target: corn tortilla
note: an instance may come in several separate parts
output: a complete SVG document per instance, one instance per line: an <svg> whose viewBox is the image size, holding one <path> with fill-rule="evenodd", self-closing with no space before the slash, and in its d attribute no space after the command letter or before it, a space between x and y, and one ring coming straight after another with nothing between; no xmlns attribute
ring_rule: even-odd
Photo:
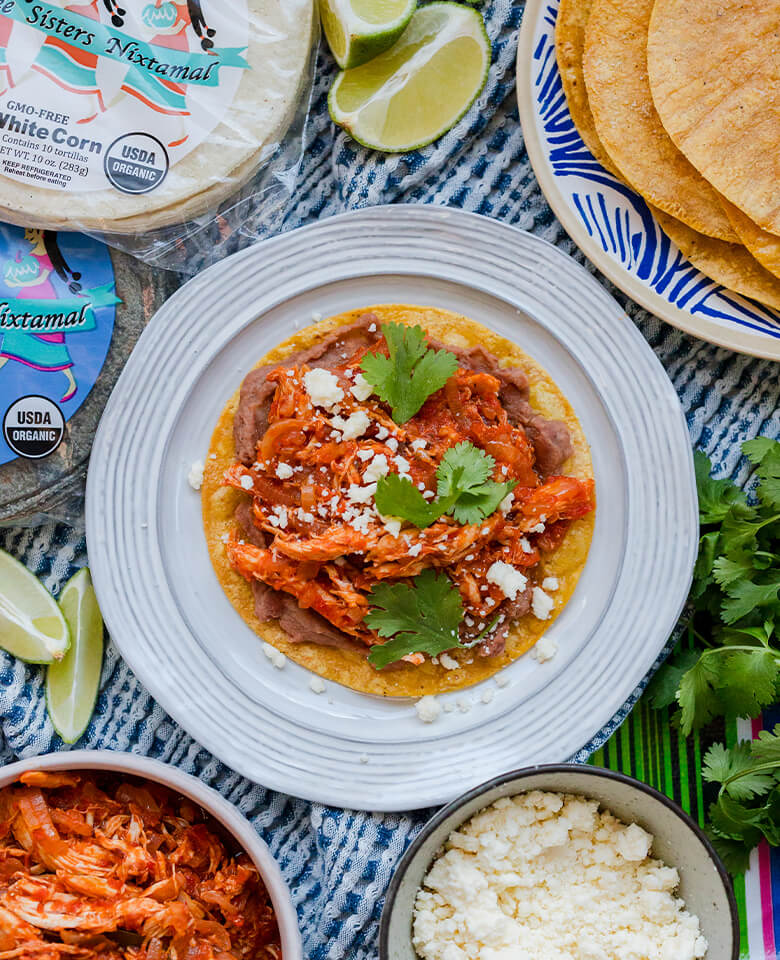
<svg viewBox="0 0 780 960"><path fill-rule="evenodd" d="M572 118L588 150L603 167L618 178L623 179L601 141L598 135L588 99L583 72L583 60L586 25L594 0L561 0L556 21L555 35L556 57L564 91Z"/></svg>
<svg viewBox="0 0 780 960"><path fill-rule="evenodd" d="M763 230L780 236L780 44L777 31L780 23L780 0L656 0L648 36L648 68L653 97L662 121L671 138L708 181Z"/></svg>
<svg viewBox="0 0 780 960"><path fill-rule="evenodd" d="M763 267L742 245L726 243L700 234L671 217L657 210L655 214L662 228L678 247L684 256L696 267L712 279L735 292L754 299L768 306L780 309L780 280Z"/></svg>
<svg viewBox="0 0 780 960"><path fill-rule="evenodd" d="M625 180L650 203L701 233L736 244L738 238L720 204L716 192L675 145L667 133L655 109L647 73L646 47L653 0L594 0L586 25L583 69L589 104L600 141Z"/></svg>
<svg viewBox="0 0 780 960"><path fill-rule="evenodd" d="M740 210L721 196L721 203L734 228L742 242L754 258L765 268L776 277L780 278L780 236L765 231Z"/></svg>
<svg viewBox="0 0 780 960"><path fill-rule="evenodd" d="M539 582L546 576L558 577L561 586L552 595L556 604L549 620L539 621L529 614L510 630L504 654L487 659L479 658L474 651L456 651L459 669L448 670L429 661L418 667L404 663L379 672L357 651L341 650L311 643L293 643L275 621L260 622L255 616L251 585L228 564L222 536L233 533L235 508L246 495L222 484L223 473L234 460L233 421L239 398L238 389L222 413L213 434L202 485L202 510L207 543L215 573L228 598L250 628L292 660L328 680L335 681L360 692L390 697L418 697L472 685L494 674L530 649L551 624L572 594L587 558L594 525L594 513L573 522L560 548L537 566L535 576ZM420 325L433 337L453 346L467 347L480 344L493 353L504 366L521 366L530 380L530 404L546 417L565 420L570 430L575 451L561 472L584 479L593 478L590 450L578 420L566 398L544 369L516 345L466 317L434 307L379 305L350 311L305 328L280 344L258 361L258 366L281 361L294 352L310 346L327 333L355 322L366 311L374 312L381 322L393 321Z"/></svg>

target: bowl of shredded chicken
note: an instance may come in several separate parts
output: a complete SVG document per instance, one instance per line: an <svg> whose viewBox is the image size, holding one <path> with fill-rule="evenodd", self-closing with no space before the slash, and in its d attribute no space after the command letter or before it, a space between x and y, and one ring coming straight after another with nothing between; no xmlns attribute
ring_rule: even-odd
<svg viewBox="0 0 780 960"><path fill-rule="evenodd" d="M230 960L300 960L302 953L294 908L278 867L251 825L227 802L195 778L147 758L115 753L77 751L46 756L6 766L0 773L0 959L7 960Z"/></svg>

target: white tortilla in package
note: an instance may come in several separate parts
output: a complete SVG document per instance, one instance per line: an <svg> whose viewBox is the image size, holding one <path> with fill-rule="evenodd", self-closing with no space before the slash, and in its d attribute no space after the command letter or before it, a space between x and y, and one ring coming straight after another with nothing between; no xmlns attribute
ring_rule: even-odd
<svg viewBox="0 0 780 960"><path fill-rule="evenodd" d="M275 230L283 214L300 159L318 25L312 0L0 0L0 218L28 228L86 231L157 265L193 272L241 245L242 237L253 241Z"/></svg>

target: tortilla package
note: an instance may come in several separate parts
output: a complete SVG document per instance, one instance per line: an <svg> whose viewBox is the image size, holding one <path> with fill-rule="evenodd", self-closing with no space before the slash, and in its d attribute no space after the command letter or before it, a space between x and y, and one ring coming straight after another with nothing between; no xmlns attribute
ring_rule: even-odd
<svg viewBox="0 0 780 960"><path fill-rule="evenodd" d="M90 233L156 264L192 272L236 247L237 238L257 239L274 228L291 193L290 171L298 166L317 33L314 0L121 0L88 0L84 2L11 0L0 7L0 217L17 225L41 229L75 229Z"/></svg>
<svg viewBox="0 0 780 960"><path fill-rule="evenodd" d="M50 519L81 525L87 464L98 422L113 387L147 321L176 287L175 274L156 270L87 236L0 225L0 525L31 526Z"/></svg>
<svg viewBox="0 0 780 960"><path fill-rule="evenodd" d="M262 357L229 402L218 421L205 464L202 498L204 528L215 573L232 605L259 637L314 673L361 692L389 696L421 696L472 685L493 674L531 649L570 599L586 561L594 525L591 456L580 423L565 396L543 368L517 345L466 317L432 307L385 305L348 312L305 328ZM334 628L333 624L282 590L249 576L239 557L267 561L273 552L266 549L274 530L281 549L320 557L333 556L334 550L317 553L328 510L321 492L305 501L307 483L301 489L301 500L312 513L296 513L308 520L292 538L294 498L285 507L275 506L260 530L254 492L285 496L283 476L295 479L297 467L269 459L279 432L293 428L289 410L289 384L300 383L301 369L326 378L382 343L386 323L421 327L433 348L455 352L458 375L505 406L504 426L518 438L518 448L486 444L499 458L519 456L521 447L534 437L535 470L542 476L588 491L589 504L571 521L556 523L551 515L547 533L555 547L529 556L528 583L512 602L498 596L506 615L487 619L506 621L484 642L453 650L440 658L416 657L379 669L367 659L370 647ZM509 534L512 497L478 526L437 525L420 530L380 516L366 517L363 506L344 512L352 526L328 526L328 532L340 538L344 556L336 556L325 568L350 602L343 608L348 616L366 597L350 592L349 576L358 586L371 558L365 535L382 520L391 534L379 529L380 545L391 562L380 575L405 583L426 563L414 564L447 537L473 538L475 546L459 549L463 565L479 564L479 550L504 550L487 531L500 529L516 551L540 551L545 523L536 523L527 538ZM456 443L448 410L459 403L453 376L448 387L432 395L418 416L434 417L439 404L443 412L429 440L410 441L417 414L400 429L376 397L368 398L358 377L353 396L365 398L361 410L329 421L345 431L368 410L371 425L359 440L324 450L315 478L359 465L369 479L368 468L397 461L399 470L427 467L407 460L430 457L439 437L450 436L443 446ZM532 581L554 586L554 606L543 619L531 612ZM317 577L315 563L296 566L294 576ZM254 459L268 458L272 486ZM349 496L358 496L376 489L376 484L361 488L349 486ZM442 558L438 566L457 579L463 567L447 566ZM472 634L487 626L467 618ZM279 379L289 378L270 407ZM314 457L321 444L309 441ZM542 483L535 474L523 483ZM356 406L350 400L342 414Z"/></svg>

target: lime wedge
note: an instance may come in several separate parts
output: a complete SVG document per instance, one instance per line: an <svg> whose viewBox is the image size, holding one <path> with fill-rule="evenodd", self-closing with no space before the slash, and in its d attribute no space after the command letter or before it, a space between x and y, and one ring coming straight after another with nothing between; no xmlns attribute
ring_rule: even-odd
<svg viewBox="0 0 780 960"><path fill-rule="evenodd" d="M324 31L332 52L339 66L344 69L360 66L383 52L393 45L406 28L417 6L417 0L320 0L320 15Z"/></svg>
<svg viewBox="0 0 780 960"><path fill-rule="evenodd" d="M60 607L71 630L72 645L62 660L49 666L46 679L46 692L48 712L56 731L66 743L74 743L86 729L93 712L99 686L103 655L103 622L88 569L84 568L74 575L63 588L59 599Z"/></svg>
<svg viewBox="0 0 780 960"><path fill-rule="evenodd" d="M328 96L331 118L363 146L387 152L403 152L424 146L441 136L459 120L484 87L491 59L491 46L480 14L473 8L450 2L435 2L419 9L395 45L365 65L340 72Z"/></svg>
<svg viewBox="0 0 780 960"><path fill-rule="evenodd" d="M31 663L50 663L63 657L70 644L70 633L66 622L55 600L31 572L7 553L0 549L0 647L18 658Z"/></svg>

